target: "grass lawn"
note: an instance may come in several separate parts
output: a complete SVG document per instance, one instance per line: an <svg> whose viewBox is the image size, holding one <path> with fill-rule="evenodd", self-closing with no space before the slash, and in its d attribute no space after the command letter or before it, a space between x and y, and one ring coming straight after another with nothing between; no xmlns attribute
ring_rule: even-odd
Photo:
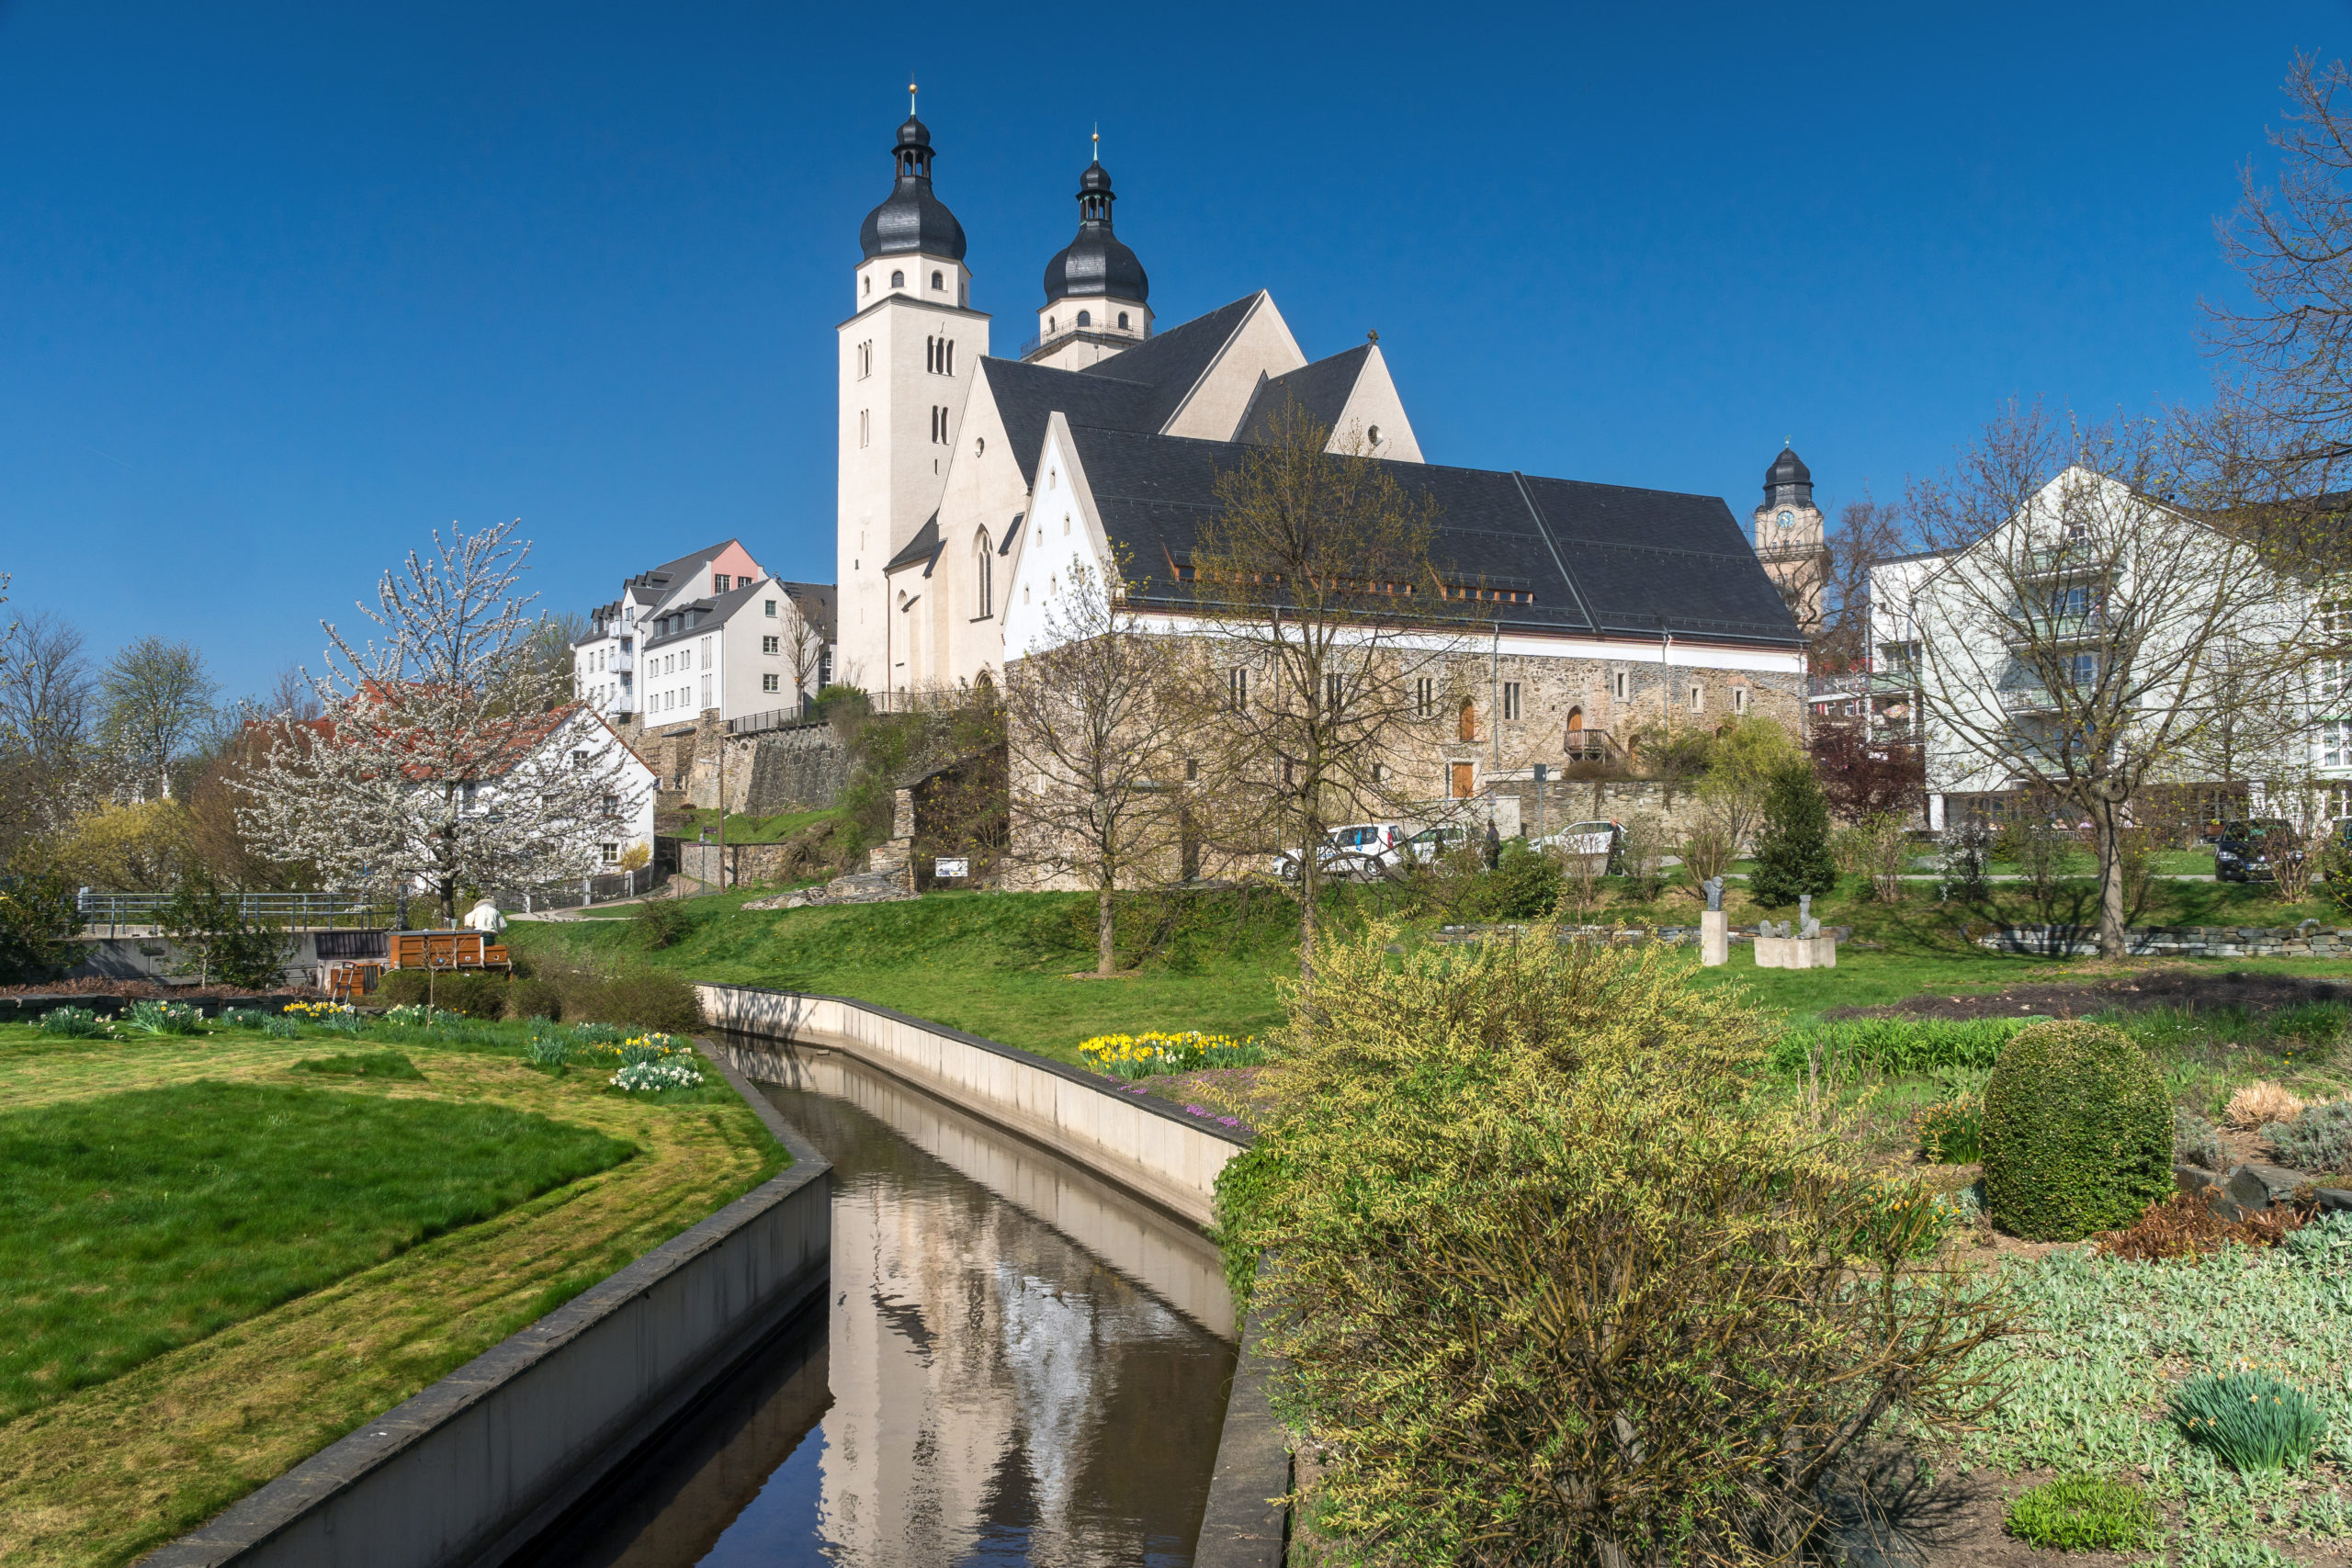
<svg viewBox="0 0 2352 1568"><path fill-rule="evenodd" d="M730 813L726 819L726 841L730 844L762 844L781 842L814 824L838 815L835 810L813 810L759 817ZM691 840L706 830L716 832L718 813L715 808L690 808L682 814L678 835Z"/></svg>
<svg viewBox="0 0 2352 1568"><path fill-rule="evenodd" d="M273 1039L247 1030L130 1041L58 1039L0 1025L0 1154L11 1176L0 1196L9 1292L0 1306L0 1556L12 1564L119 1565L187 1529L773 1175L786 1157L747 1105L707 1087L650 1100L607 1089L601 1071L531 1069L516 1043L436 1047L406 1030L396 1043L419 1077L389 1074L379 1052L332 1049L351 1035ZM338 1055L364 1059L364 1071L325 1076L302 1066Z"/></svg>

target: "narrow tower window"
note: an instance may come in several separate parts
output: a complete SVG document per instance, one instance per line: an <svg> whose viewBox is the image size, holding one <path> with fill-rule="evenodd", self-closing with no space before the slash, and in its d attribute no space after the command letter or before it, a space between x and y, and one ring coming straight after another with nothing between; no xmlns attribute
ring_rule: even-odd
<svg viewBox="0 0 2352 1568"><path fill-rule="evenodd" d="M988 534L982 529L975 540L976 590L977 616L988 619L992 614L992 568L993 557Z"/></svg>
<svg viewBox="0 0 2352 1568"><path fill-rule="evenodd" d="M905 278L903 271L894 271L891 275L891 288L897 288L905 287Z"/></svg>
<svg viewBox="0 0 2352 1568"><path fill-rule="evenodd" d="M931 286L933 290L944 290L944 276L941 271L933 270L931 278Z"/></svg>
<svg viewBox="0 0 2352 1568"><path fill-rule="evenodd" d="M1129 317L1127 312L1123 311L1118 313L1116 322L1117 326L1124 330L1129 328Z"/></svg>
<svg viewBox="0 0 2352 1568"><path fill-rule="evenodd" d="M1082 309L1077 313L1076 325L1081 329L1091 326L1091 311Z"/></svg>

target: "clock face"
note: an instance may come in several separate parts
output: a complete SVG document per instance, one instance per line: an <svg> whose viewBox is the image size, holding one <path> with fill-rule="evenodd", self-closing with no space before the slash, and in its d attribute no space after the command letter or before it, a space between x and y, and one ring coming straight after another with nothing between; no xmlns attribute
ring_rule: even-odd
<svg viewBox="0 0 2352 1568"><path fill-rule="evenodd" d="M1775 521L1778 526L1783 531L1793 527L1796 520L1795 515L1792 512L1784 510L1779 513Z"/></svg>

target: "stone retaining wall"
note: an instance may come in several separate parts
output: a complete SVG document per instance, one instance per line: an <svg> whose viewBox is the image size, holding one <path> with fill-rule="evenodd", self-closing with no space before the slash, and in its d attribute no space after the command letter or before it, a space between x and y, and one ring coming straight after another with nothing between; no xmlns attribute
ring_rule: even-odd
<svg viewBox="0 0 2352 1568"><path fill-rule="evenodd" d="M2226 957L2329 957L2352 953L2352 929L2325 929L2309 921L2295 928L2217 927L2129 928L2126 951L2136 956ZM1978 945L1998 952L2038 956L2095 955L2099 950L2096 927L2057 925L2006 928L1977 939Z"/></svg>

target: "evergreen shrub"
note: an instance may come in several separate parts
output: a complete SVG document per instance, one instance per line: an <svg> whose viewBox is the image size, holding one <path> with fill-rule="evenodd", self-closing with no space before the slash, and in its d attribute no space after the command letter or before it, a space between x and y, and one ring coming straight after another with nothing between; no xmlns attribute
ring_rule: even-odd
<svg viewBox="0 0 2352 1568"><path fill-rule="evenodd" d="M2003 1051L1984 1088L1982 1134L1986 1202L1996 1226L2029 1240L2075 1241L2097 1232L2127 1227L2172 1189L2173 1109L2155 1064L2127 1037L2106 1026L2075 1020L2036 1023L2018 1032Z"/></svg>
<svg viewBox="0 0 2352 1568"><path fill-rule="evenodd" d="M1808 762L1796 761L1776 772L1766 801L1748 890L1756 903L1771 908L1795 904L1802 896L1822 897L1835 889L1838 874L1831 850L1828 805Z"/></svg>

